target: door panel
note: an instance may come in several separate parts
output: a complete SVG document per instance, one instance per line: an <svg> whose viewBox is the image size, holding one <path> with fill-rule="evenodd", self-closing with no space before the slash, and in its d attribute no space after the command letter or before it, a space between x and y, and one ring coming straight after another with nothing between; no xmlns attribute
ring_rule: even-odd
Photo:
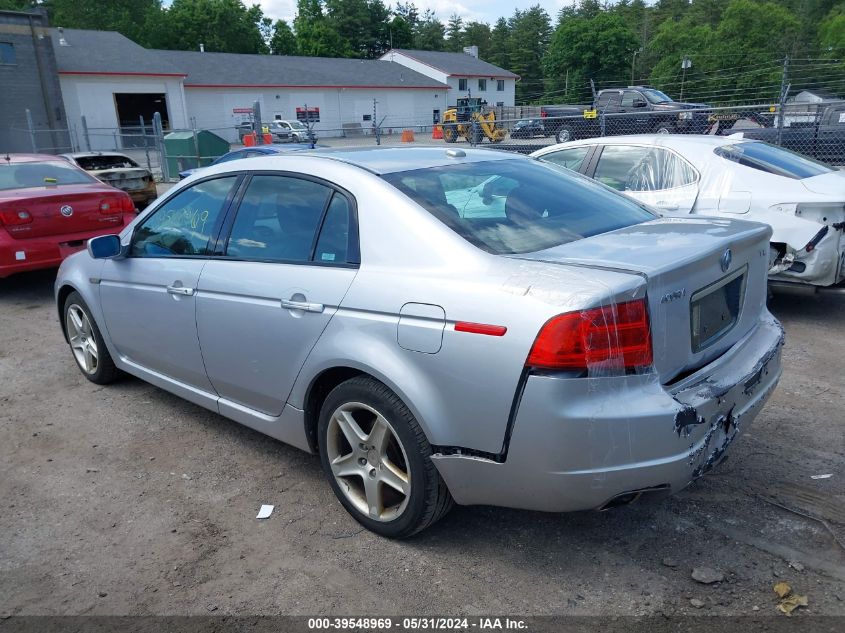
<svg viewBox="0 0 845 633"><path fill-rule="evenodd" d="M199 281L197 299L197 327L208 377L221 397L267 415L280 415L298 373L308 354L332 317L355 276L357 268L347 264L357 251L350 242L352 210L349 200L326 185L311 180L279 175L255 175L249 182L234 219L223 256L210 260Z"/></svg>
<svg viewBox="0 0 845 633"><path fill-rule="evenodd" d="M257 262L214 260L203 271L197 296L197 326L207 373L219 396L269 415L279 416L298 373L311 349L336 311L356 273L357 269Z"/></svg>
<svg viewBox="0 0 845 633"><path fill-rule="evenodd" d="M175 290L182 287L184 292L195 289L205 261L201 259L162 259L128 258L121 260L106 260L101 277L100 297L107 328L113 343L121 355L137 364L203 390L213 391L204 369L196 332L195 299L192 295L168 293L168 286Z"/></svg>
<svg viewBox="0 0 845 633"><path fill-rule="evenodd" d="M227 176L199 182L182 190L160 206L138 226L131 239L128 258L104 261L100 285L100 299L106 327L119 354L138 365L204 391L214 392L205 371L196 330L195 292L209 251L236 188L238 176Z"/></svg>

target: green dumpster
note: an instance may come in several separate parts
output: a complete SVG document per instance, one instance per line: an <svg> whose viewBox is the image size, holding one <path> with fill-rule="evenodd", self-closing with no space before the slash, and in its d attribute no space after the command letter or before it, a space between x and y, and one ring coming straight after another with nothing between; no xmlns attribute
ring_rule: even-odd
<svg viewBox="0 0 845 633"><path fill-rule="evenodd" d="M164 148L170 176L174 176L183 170L206 166L230 150L229 142L214 133L204 130L199 130L195 133L191 131L182 131L172 132L164 136Z"/></svg>

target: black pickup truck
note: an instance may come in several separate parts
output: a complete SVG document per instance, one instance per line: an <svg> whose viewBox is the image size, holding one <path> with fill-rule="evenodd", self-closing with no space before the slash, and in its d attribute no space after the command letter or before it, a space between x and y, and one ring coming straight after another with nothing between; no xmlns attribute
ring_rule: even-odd
<svg viewBox="0 0 845 633"><path fill-rule="evenodd" d="M845 101L826 106L811 120L787 121L788 125L778 130L776 116L772 127L759 127L739 121L732 128L721 132L726 135L741 132L744 138L760 140L780 145L785 148L820 160L840 165L845 164ZM788 119L796 116L788 113L784 117Z"/></svg>
<svg viewBox="0 0 845 633"><path fill-rule="evenodd" d="M641 86L632 86L624 89L606 89L599 91L594 104L584 105L542 106L540 114L547 134L553 134L559 143L582 138L590 138L603 135L614 135L648 133L705 133L709 126L710 105L676 102L657 89Z"/></svg>

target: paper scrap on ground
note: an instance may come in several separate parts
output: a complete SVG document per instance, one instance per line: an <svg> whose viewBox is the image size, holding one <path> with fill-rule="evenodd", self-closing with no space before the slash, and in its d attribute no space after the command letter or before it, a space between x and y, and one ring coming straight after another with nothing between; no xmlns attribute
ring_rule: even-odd
<svg viewBox="0 0 845 633"><path fill-rule="evenodd" d="M832 477L832 473L827 474L812 475L810 479L818 480L823 479L827 479Z"/></svg>
<svg viewBox="0 0 845 633"><path fill-rule="evenodd" d="M260 509L258 514L256 518L259 519L264 519L269 518L272 513L274 509L274 505L269 505L263 504Z"/></svg>

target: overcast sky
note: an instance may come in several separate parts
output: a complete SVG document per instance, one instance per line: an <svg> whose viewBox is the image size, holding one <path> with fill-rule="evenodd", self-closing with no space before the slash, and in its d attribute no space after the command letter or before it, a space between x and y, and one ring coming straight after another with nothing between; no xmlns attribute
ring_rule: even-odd
<svg viewBox="0 0 845 633"><path fill-rule="evenodd" d="M547 11L554 22L560 8L573 4L575 0L414 0L414 4L422 11L428 8L433 9L444 24L451 14L456 13L462 17L465 21L472 20L487 22L492 25L500 16L510 17L516 9L526 9L538 3ZM296 11L296 0L244 0L247 6L256 3L260 5L267 16L276 19L283 19L292 21ZM385 4L391 5L395 4L395 0L385 0Z"/></svg>

